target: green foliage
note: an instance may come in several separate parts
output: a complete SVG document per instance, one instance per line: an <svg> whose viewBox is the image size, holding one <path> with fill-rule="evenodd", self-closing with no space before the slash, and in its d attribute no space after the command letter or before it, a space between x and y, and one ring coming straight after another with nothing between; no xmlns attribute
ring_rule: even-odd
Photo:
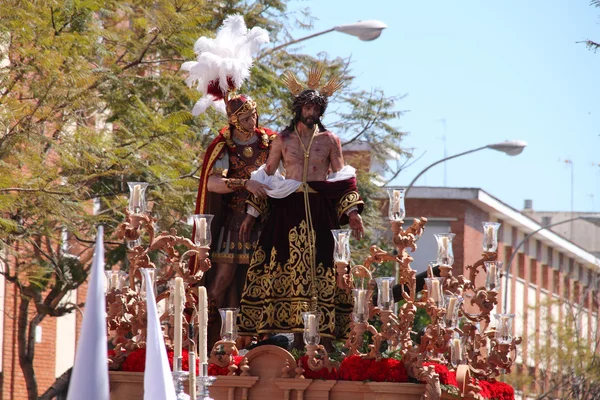
<svg viewBox="0 0 600 400"><path fill-rule="evenodd" d="M312 19L308 13L288 14L285 0L227 0L218 2L187 0L120 1L76 0L22 1L5 0L0 10L0 256L6 261L8 281L26 278L19 287L24 301L34 301L36 305L57 304L64 295L86 281L97 224L105 225L108 266L125 263L125 246L114 241L114 229L123 221L128 181L149 182L148 196L160 230L177 229L180 234L189 235L186 219L193 212L202 152L226 120L212 111L194 119L190 111L199 94L185 86L180 64L194 58L193 45L199 36L212 36L228 15L241 13L249 27L260 26L270 30L272 42L287 42L291 26L310 27ZM261 124L278 131L290 122L291 95L278 79L286 69L302 76L316 60L332 66L327 74L340 72L348 78L346 86L333 98L324 122L346 142L361 140L370 143L374 157L384 157L388 148L402 155L399 144L403 134L391 124L402 114L395 109L398 98L388 98L379 90L353 90L347 59L328 60L324 54L317 58L291 50L263 53L253 67L252 77L242 89L258 100ZM366 202L364 220L374 227L379 216L375 200L377 191L367 171L359 171L360 190ZM37 307L39 314L56 316L73 311L73 306L55 308ZM360 245L366 250L371 239L367 237Z"/></svg>
<svg viewBox="0 0 600 400"><path fill-rule="evenodd" d="M595 52L600 49L600 42L598 42L591 40L586 40L584 42L588 48L589 49ZM590 4L595 7L600 8L600 0L591 0Z"/></svg>
<svg viewBox="0 0 600 400"><path fill-rule="evenodd" d="M594 318L587 323L592 323L590 331L584 322L587 318L588 310L583 307L584 301L588 296L587 291L582 291L578 299L565 299L549 301L538 305L538 309L541 314L541 327L538 342L529 337L526 344L528 349L527 357L534 362L537 367L537 376L533 376L520 365L513 369L512 374L507 377L507 382L513 386L525 388L526 394L533 398L543 399L547 398L580 400L600 398L600 366L598 355L600 337ZM535 313L535 309L531 308L530 313Z"/></svg>

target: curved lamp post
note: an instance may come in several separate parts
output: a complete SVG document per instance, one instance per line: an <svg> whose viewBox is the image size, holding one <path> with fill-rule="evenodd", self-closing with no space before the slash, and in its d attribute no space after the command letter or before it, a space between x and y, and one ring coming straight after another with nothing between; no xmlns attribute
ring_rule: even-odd
<svg viewBox="0 0 600 400"><path fill-rule="evenodd" d="M408 192L420 177L427 171L434 166L451 159L455 158L482 150L487 149L491 149L503 152L508 155L513 156L520 154L526 146L528 144L526 142L519 140L514 140L491 144L467 151L441 159L428 166L419 173L410 183L407 187L405 193L405 197L408 193Z"/></svg>
<svg viewBox="0 0 600 400"><path fill-rule="evenodd" d="M294 40L280 45L268 50L256 58L258 60L271 53L293 44L335 31L351 35L357 37L363 41L371 41L376 39L380 36L383 29L387 28L386 24L377 20L370 20L366 21L362 21L354 23L341 25Z"/></svg>

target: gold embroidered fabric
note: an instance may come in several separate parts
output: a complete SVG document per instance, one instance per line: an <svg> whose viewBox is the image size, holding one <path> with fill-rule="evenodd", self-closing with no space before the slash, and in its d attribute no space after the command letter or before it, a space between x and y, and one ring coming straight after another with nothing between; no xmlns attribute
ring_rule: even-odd
<svg viewBox="0 0 600 400"><path fill-rule="evenodd" d="M320 262L315 269L316 281L311 280L311 258L308 249L309 240L307 223L303 219L300 224L289 231L289 257L286 263L276 261L277 251L274 247L267 252L260 246L256 248L251 260L240 308L239 326L240 334L251 335L284 332L303 332L302 313L308 311L313 289L312 285L316 285L318 295L317 304L317 311L321 313L319 324L321 335L327 337L343 337L349 330L349 314L352 308L351 295L337 288L334 265L325 266Z"/></svg>
<svg viewBox="0 0 600 400"><path fill-rule="evenodd" d="M364 203L361 199L360 195L356 191L352 191L347 193L342 197L338 203L337 208L338 219L341 220L345 212L354 206L360 207L362 210Z"/></svg>
<svg viewBox="0 0 600 400"><path fill-rule="evenodd" d="M265 198L259 198L256 196L252 194L250 194L245 202L255 208L260 214L263 219L265 218L268 212L268 200Z"/></svg>

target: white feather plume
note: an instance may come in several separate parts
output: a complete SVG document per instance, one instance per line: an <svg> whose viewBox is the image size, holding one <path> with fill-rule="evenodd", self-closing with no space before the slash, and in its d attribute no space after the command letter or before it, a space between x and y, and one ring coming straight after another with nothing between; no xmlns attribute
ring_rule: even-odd
<svg viewBox="0 0 600 400"><path fill-rule="evenodd" d="M196 61L189 61L182 64L181 69L189 72L186 82L189 87L194 87L204 95L195 105L192 112L195 116L206 110L210 104L214 103L215 98L207 92L210 82L219 79L219 86L224 94L228 89L228 77L233 83L235 88L239 88L250 75L250 70L253 61L252 57L258 50L262 44L269 42L268 32L264 28L256 27L248 31L242 15L234 15L226 18L215 38L199 37L194 46L194 50L197 55Z"/></svg>

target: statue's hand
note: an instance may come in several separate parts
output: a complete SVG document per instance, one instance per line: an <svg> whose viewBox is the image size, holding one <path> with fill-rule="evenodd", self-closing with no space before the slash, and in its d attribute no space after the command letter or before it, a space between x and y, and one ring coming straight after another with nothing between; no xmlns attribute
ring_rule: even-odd
<svg viewBox="0 0 600 400"><path fill-rule="evenodd" d="M354 210L348 215L350 228L352 229L354 238L358 240L360 240L364 235L364 231L362 219L358 211Z"/></svg>
<svg viewBox="0 0 600 400"><path fill-rule="evenodd" d="M251 180L247 180L245 186L246 189L257 197L261 199L266 198L267 196L266 190L272 189L268 186L257 181Z"/></svg>
<svg viewBox="0 0 600 400"><path fill-rule="evenodd" d="M239 233L239 237L243 239L241 240L246 241L246 242L250 240L250 233L254 225L255 221L255 217L249 214L248 213L245 218L240 227Z"/></svg>

